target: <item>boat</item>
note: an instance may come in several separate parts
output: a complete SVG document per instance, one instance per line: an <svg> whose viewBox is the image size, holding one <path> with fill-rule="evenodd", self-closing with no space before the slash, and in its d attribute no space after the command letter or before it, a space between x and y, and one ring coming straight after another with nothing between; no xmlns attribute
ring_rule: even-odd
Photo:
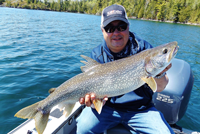
<svg viewBox="0 0 200 134"><path fill-rule="evenodd" d="M169 78L169 82L165 89L165 90L159 93L155 93L153 96L153 101L157 109L162 112L165 118L172 128L176 134L200 134L200 132L195 131L187 129L177 125L176 124L184 115L187 109L189 100L193 85L194 79L190 65L187 62L183 60L174 58L172 61L172 66L170 70L168 70L167 74ZM80 114L84 108L85 106L79 104L81 103L77 102L74 107L72 113L67 117L64 116L57 106L54 107L51 111L48 122L47 126L43 134L76 134L76 119ZM8 133L9 134L38 134L35 127L35 123L34 119L28 119ZM105 131L104 134L130 134L130 133L123 125L119 124L119 125L115 127Z"/></svg>

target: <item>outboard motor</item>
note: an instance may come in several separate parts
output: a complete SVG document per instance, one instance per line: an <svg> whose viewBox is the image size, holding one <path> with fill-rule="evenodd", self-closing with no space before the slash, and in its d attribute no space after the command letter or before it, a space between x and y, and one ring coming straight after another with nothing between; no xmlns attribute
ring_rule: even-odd
<svg viewBox="0 0 200 134"><path fill-rule="evenodd" d="M166 120L170 125L179 129L182 131L182 129L176 125L176 121L177 122L182 118L186 111L190 97L191 92L193 85L194 78L193 77L192 71L189 64L186 62L182 60L178 59L173 59L172 62L172 66L167 73L167 74L169 78L169 82L165 89L162 92L158 93L156 92L153 97L153 101L157 109L162 112Z"/></svg>

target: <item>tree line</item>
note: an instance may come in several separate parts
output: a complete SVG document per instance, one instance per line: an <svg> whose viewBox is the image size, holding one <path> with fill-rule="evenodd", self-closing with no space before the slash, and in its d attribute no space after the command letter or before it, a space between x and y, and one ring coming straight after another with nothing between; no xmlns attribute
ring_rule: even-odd
<svg viewBox="0 0 200 134"><path fill-rule="evenodd" d="M195 23L200 24L200 0L55 0L20 0L0 0L0 4L4 4L5 6L19 8L35 9L46 10L59 11L76 12L83 13L100 15L103 9L108 6L114 4L119 4L124 6L127 12L128 17L156 20L163 21L168 21L186 23Z"/></svg>

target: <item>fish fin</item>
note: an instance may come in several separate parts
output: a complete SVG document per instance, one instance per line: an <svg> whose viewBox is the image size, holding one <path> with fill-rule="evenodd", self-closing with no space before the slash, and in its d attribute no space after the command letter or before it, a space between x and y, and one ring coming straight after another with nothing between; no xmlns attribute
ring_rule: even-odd
<svg viewBox="0 0 200 134"><path fill-rule="evenodd" d="M87 64L87 62L85 61L79 61L85 64Z"/></svg>
<svg viewBox="0 0 200 134"><path fill-rule="evenodd" d="M92 101L94 102L93 103L96 110L99 114L101 113L103 105L103 100L101 99L96 99Z"/></svg>
<svg viewBox="0 0 200 134"><path fill-rule="evenodd" d="M67 104L67 102L61 102L63 103L59 103L58 106L59 110L62 111L65 107Z"/></svg>
<svg viewBox="0 0 200 134"><path fill-rule="evenodd" d="M34 117L38 111L37 112L37 108L39 104L39 102L36 103L31 105L24 108L17 112L14 116L20 118L27 119L28 118L29 119L34 118Z"/></svg>
<svg viewBox="0 0 200 134"><path fill-rule="evenodd" d="M49 91L49 94L53 93L56 89L57 88L52 88L50 89L49 89L48 93Z"/></svg>
<svg viewBox="0 0 200 134"><path fill-rule="evenodd" d="M65 115L67 117L72 111L75 104L70 103L66 101L67 102L63 102L59 104L58 103L58 107L60 110L61 112L63 109L63 115Z"/></svg>
<svg viewBox="0 0 200 134"><path fill-rule="evenodd" d="M38 102L22 109L15 114L15 117L26 119L28 118L29 119L33 118L35 119L35 123L36 129L39 134L42 134L47 124L50 111L44 114L42 113L43 112L38 110L38 106L40 102Z"/></svg>
<svg viewBox="0 0 200 134"><path fill-rule="evenodd" d="M85 64L85 66L81 66L81 68L82 72L86 72L92 68L93 67L100 64L101 63L99 63L95 60L92 59L92 58L82 55L80 56L86 60L87 61L80 61Z"/></svg>
<svg viewBox="0 0 200 134"><path fill-rule="evenodd" d="M64 110L63 113L65 116L65 117L69 116L73 109L75 104L69 104L67 105L66 105Z"/></svg>
<svg viewBox="0 0 200 134"><path fill-rule="evenodd" d="M37 112L36 116L34 117L35 121L35 123L36 129L39 134L42 134L44 131L48 122L48 119L50 112L43 114L41 113L43 112Z"/></svg>
<svg viewBox="0 0 200 134"><path fill-rule="evenodd" d="M143 81L148 84L148 85L152 90L154 92L158 91L157 90L157 84L153 77L148 77L150 78L142 78Z"/></svg>

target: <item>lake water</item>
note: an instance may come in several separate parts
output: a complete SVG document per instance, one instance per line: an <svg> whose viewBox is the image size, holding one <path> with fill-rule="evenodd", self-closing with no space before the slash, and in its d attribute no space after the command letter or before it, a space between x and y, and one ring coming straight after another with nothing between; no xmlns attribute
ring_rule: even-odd
<svg viewBox="0 0 200 134"><path fill-rule="evenodd" d="M0 134L5 134L20 124L25 121L25 120L14 117L15 113L22 108L43 99L48 95L48 91L50 88L59 86L63 82L81 72L80 67L82 64L78 61L82 60L79 55L89 55L92 49L101 43L103 38L100 28L100 16L61 12L43 11L20 9L16 9L0 7ZM195 80L190 100L187 111L183 118L177 123L186 128L198 131L200 131L200 53L200 27L187 25L164 23L150 21L134 20L130 20L130 31L133 31L149 42L154 46L173 41L177 41L180 48L176 58L183 59L191 65Z"/></svg>

